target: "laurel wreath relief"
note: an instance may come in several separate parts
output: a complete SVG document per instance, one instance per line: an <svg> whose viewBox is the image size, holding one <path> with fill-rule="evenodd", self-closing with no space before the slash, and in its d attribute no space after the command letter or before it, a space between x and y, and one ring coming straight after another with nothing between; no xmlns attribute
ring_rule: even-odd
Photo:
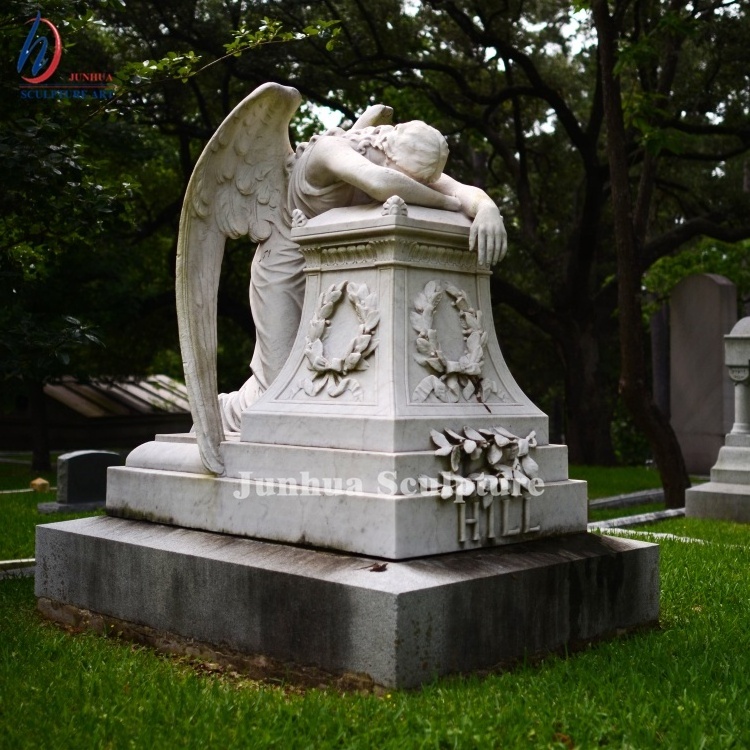
<svg viewBox="0 0 750 750"><path fill-rule="evenodd" d="M488 335L482 326L482 311L470 308L464 291L447 282L430 281L416 297L410 318L413 329L417 332L415 361L433 371L416 386L412 398L414 402L423 402L433 395L440 401L447 403L455 403L463 399L467 401L474 396L480 403L486 402L492 394L498 394L498 387L494 381L480 377ZM456 361L448 360L443 353L433 321L436 310L444 294L449 298L453 307L458 311L464 340L464 354Z"/></svg>
<svg viewBox="0 0 750 750"><path fill-rule="evenodd" d="M331 286L319 296L318 304L309 323L304 350L308 368L313 372L312 377L299 380L295 393L302 389L307 396L315 396L327 385L327 395L336 398L349 390L355 400L361 400L363 391L359 383L350 373L366 370L369 366L367 359L377 348L379 340L373 336L380 320L376 294L369 291L367 285L345 281ZM338 305L345 294L353 307L359 323L357 335L352 339L346 351L340 356L330 356L325 351L323 338Z"/></svg>

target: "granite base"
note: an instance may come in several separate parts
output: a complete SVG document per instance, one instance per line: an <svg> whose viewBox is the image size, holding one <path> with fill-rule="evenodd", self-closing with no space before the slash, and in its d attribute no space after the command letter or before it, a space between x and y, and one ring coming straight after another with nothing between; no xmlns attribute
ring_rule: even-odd
<svg viewBox="0 0 750 750"><path fill-rule="evenodd" d="M397 688L414 687L444 674L469 672L656 622L659 610L659 553L657 545L588 534L581 534L516 545L385 564L376 560L111 517L97 517L37 526L36 597L245 652L318 667L328 671L368 674L376 683Z"/></svg>

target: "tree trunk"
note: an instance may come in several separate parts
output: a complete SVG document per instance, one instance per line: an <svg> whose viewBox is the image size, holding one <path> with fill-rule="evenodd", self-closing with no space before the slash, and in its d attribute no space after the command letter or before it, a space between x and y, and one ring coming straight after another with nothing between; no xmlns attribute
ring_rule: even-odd
<svg viewBox="0 0 750 750"><path fill-rule="evenodd" d="M549 336L555 347L561 365L555 379L564 378L565 411L563 432L571 463L591 465L610 465L615 459L611 435L613 404L611 373L601 366L615 353L603 350L616 334L611 326L601 325L601 319L611 320L614 302L586 310L571 311L568 307L564 312L546 308L529 295L524 294L495 274L490 280L492 298L496 303L505 304L523 318ZM512 370L522 389L526 386L518 371ZM502 320L496 318L496 330L503 330Z"/></svg>
<svg viewBox="0 0 750 750"><path fill-rule="evenodd" d="M618 295L621 365L620 394L637 427L643 431L649 442L662 480L667 508L683 507L685 490L689 485L689 480L679 444L669 422L653 401L647 381L640 289L642 269L641 249L633 222L633 203L630 190L626 141L619 81L615 74L618 38L613 19L609 13L607 0L592 0L593 17L598 37L607 139L607 153L610 170L617 263Z"/></svg>
<svg viewBox="0 0 750 750"><path fill-rule="evenodd" d="M601 377L598 350L592 352L592 347L581 346L581 339L571 339L564 355L565 369L566 426L565 437L571 463L589 465L613 465L615 458L611 434L612 412L612 402L604 378Z"/></svg>
<svg viewBox="0 0 750 750"><path fill-rule="evenodd" d="M49 441L47 424L46 407L43 381L26 381L26 389L28 400L32 442L32 463L31 467L33 471L51 471L51 466Z"/></svg>

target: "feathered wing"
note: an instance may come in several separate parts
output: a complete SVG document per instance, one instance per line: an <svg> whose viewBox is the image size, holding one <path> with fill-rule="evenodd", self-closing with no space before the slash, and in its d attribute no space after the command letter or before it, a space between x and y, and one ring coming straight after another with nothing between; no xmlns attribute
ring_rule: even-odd
<svg viewBox="0 0 750 750"><path fill-rule="evenodd" d="M289 169L293 155L287 128L301 100L299 92L292 88L270 83L257 88L230 113L207 144L196 165L188 185L181 214L177 254L176 295L179 335L188 395L201 457L206 468L219 476L225 472L219 445L224 438L219 404L216 369L217 337L217 300L220 272L226 239L249 235L255 242L272 241L274 234L289 240L290 221L287 199Z"/></svg>

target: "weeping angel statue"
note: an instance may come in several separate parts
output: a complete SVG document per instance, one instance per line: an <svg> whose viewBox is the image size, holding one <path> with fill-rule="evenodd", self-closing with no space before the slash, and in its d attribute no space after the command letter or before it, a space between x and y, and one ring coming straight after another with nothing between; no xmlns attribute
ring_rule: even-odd
<svg viewBox="0 0 750 750"><path fill-rule="evenodd" d="M471 220L470 245L482 266L497 263L506 253L506 234L499 211L490 197L481 189L457 182L442 172L448 156L448 143L438 131L419 120L391 126L392 109L382 105L370 106L348 131L334 127L292 150L288 134L289 124L302 99L295 89L268 82L255 90L230 113L210 140L197 163L187 189L181 217L177 259L177 310L185 375L199 449L205 467L217 476L225 473L219 445L228 431L239 431L241 413L263 393L279 373L290 352L299 326L304 293L303 255L291 237L291 213L297 208L309 219L332 208L385 201L396 194L407 203L465 213ZM258 245L252 262L249 294L256 335L250 378L238 392L217 396L216 357L217 348L216 309L220 270L226 239L249 235Z"/></svg>

